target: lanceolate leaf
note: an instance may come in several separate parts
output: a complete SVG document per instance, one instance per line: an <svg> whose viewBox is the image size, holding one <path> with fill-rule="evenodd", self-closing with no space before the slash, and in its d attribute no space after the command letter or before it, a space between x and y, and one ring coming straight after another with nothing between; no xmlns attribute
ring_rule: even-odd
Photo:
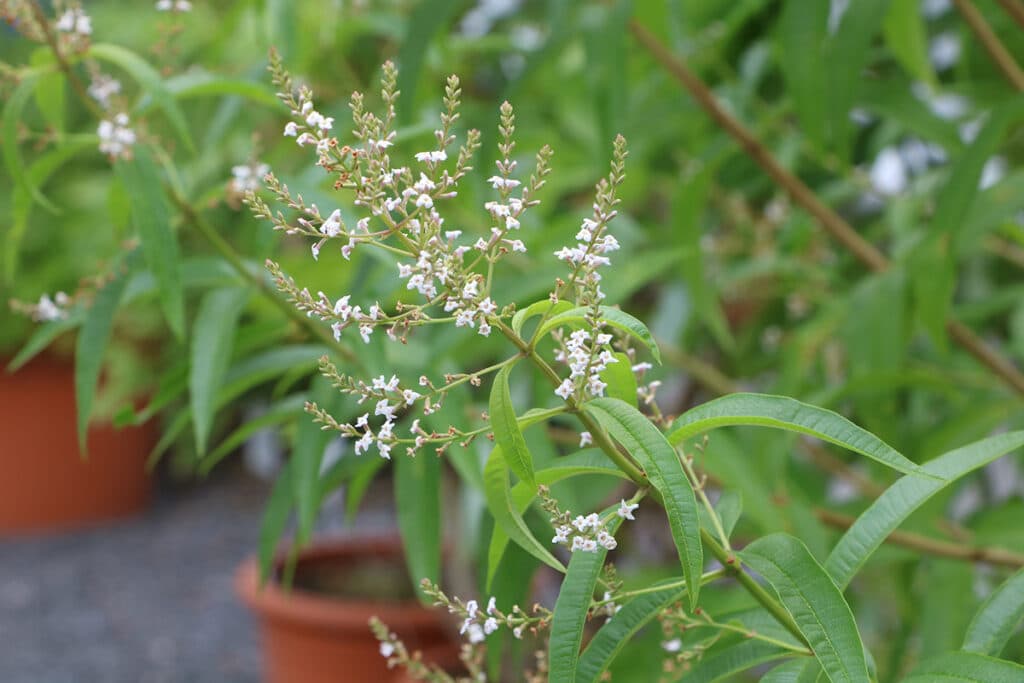
<svg viewBox="0 0 1024 683"><path fill-rule="evenodd" d="M599 545L596 552L574 551L572 556L556 602L552 619L549 646L549 683L573 683L576 679L584 627L597 580L608 551ZM622 520L613 514L611 521L606 525L609 532L614 534ZM603 518L610 511L605 511Z"/></svg>
<svg viewBox="0 0 1024 683"><path fill-rule="evenodd" d="M26 173L26 168L21 156L18 143L18 128L22 113L33 92L35 86L44 70L38 69L23 75L19 83L6 99L2 116L3 159L6 169L17 187L27 191L35 201L43 205L53 212L58 212L57 208L31 183Z"/></svg>
<svg viewBox="0 0 1024 683"><path fill-rule="evenodd" d="M716 651L708 652L685 676L686 683L711 683L719 681L731 681L735 675L759 665L774 661L787 656L794 656L791 651L757 640L740 640L734 644Z"/></svg>
<svg viewBox="0 0 1024 683"><path fill-rule="evenodd" d="M676 419L668 433L669 442L676 445L685 439L721 426L742 425L766 426L809 435L845 447L904 473L919 472L920 468L880 439L836 413L786 397L751 393L739 393L728 395L693 408Z"/></svg>
<svg viewBox="0 0 1024 683"><path fill-rule="evenodd" d="M619 653L636 633L667 607L681 600L686 592L685 588L672 587L639 596L629 602L601 627L591 640L580 658L575 679L577 683L597 683Z"/></svg>
<svg viewBox="0 0 1024 683"><path fill-rule="evenodd" d="M661 362L660 351L652 335L644 323L619 309L606 306L600 306L601 320L610 326L628 334L647 347L656 361ZM536 335L538 339L561 325L577 325L583 323L589 309L585 307L577 307L551 317L539 328Z"/></svg>
<svg viewBox="0 0 1024 683"><path fill-rule="evenodd" d="M147 150L141 146L136 147L133 160L118 162L116 166L120 178L130 198L133 222L139 234L147 265L156 278L159 288L160 300L169 326L178 338L184 337L184 303L179 266L180 258L178 244L172 230L169 213L163 195L160 175Z"/></svg>
<svg viewBox="0 0 1024 683"><path fill-rule="evenodd" d="M76 341L75 358L75 389L78 437L81 451L85 453L87 429L104 356L113 326L113 319L122 297L127 279L127 274L123 269L130 269L137 261L138 251L133 251L124 261L118 260L114 267L114 278L97 293L87 313Z"/></svg>
<svg viewBox="0 0 1024 683"><path fill-rule="evenodd" d="M934 84L935 78L928 52L928 37L924 18L920 10L920 3L916 0L891 0L883 25L883 32L887 46L892 52L894 56L914 78L925 83Z"/></svg>
<svg viewBox="0 0 1024 683"><path fill-rule="evenodd" d="M918 666L909 677L904 679L902 683L1018 683L1024 679L1024 666L1004 660L984 656L979 654L961 651L954 651L935 657Z"/></svg>
<svg viewBox="0 0 1024 683"><path fill-rule="evenodd" d="M278 474L264 512L260 528L259 551L259 558L261 582L265 582L269 577L271 573L277 546L286 528L294 500L292 480L292 461L288 460Z"/></svg>
<svg viewBox="0 0 1024 683"><path fill-rule="evenodd" d="M573 308L572 304L566 301L560 301L553 303L547 299L536 302L523 309L517 311L513 316L511 323L511 327L516 334L521 334L524 325L526 321L534 317L546 314L551 315L557 315L565 311Z"/></svg>
<svg viewBox="0 0 1024 683"><path fill-rule="evenodd" d="M441 528L441 458L422 455L414 458L401 454L395 460L395 497L399 527L410 575L422 601L427 599L421 592L420 581L425 578L435 582L439 581L442 543Z"/></svg>
<svg viewBox="0 0 1024 683"><path fill-rule="evenodd" d="M532 457L525 441L512 405L509 384L509 376L512 366L505 366L496 375L490 392L489 409L490 420L496 442L501 448L510 469L522 480L536 488Z"/></svg>
<svg viewBox="0 0 1024 683"><path fill-rule="evenodd" d="M977 612L969 625L963 646L964 650L994 657L999 655L1008 640L1015 632L1024 617L1024 570L1020 570L989 595Z"/></svg>
<svg viewBox="0 0 1024 683"><path fill-rule="evenodd" d="M700 539L700 525L695 496L678 456L663 434L638 410L617 399L611 398L599 398L588 402L584 406L642 467L654 488L658 490L663 498L672 534L687 583L692 587L689 596L691 606L696 606L699 593L699 582L703 566L703 552Z"/></svg>
<svg viewBox="0 0 1024 683"><path fill-rule="evenodd" d="M934 495L956 480L1011 451L1024 445L1024 432L1019 431L994 436L947 453L925 464L921 470L935 478L905 476L887 489L856 521L845 533L834 548L824 565L833 579L842 589L846 587L854 575L890 533L894 530L914 511Z"/></svg>
<svg viewBox="0 0 1024 683"><path fill-rule="evenodd" d="M791 614L821 665L833 683L868 683L869 679L862 643L851 611L840 590L802 542L795 538L784 534L773 534L757 540L745 548L740 554L743 560L770 583L779 595L786 610Z"/></svg>
<svg viewBox="0 0 1024 683"><path fill-rule="evenodd" d="M606 391L608 396L618 399L634 407L638 405L638 386L636 376L632 369L629 356L617 351L614 355L618 362L608 364L600 374L601 379L608 385Z"/></svg>
<svg viewBox="0 0 1024 683"><path fill-rule="evenodd" d="M245 422L222 441L201 460L198 467L200 474L207 474L225 457L237 449L256 433L261 430L287 422L297 418L302 419L306 417L302 409L309 397L305 393L301 393L285 397L272 406L264 413Z"/></svg>
<svg viewBox="0 0 1024 683"><path fill-rule="evenodd" d="M205 454L214 412L214 399L228 368L238 320L249 292L243 289L222 289L209 292L201 301L196 317L191 344L191 362L189 380L194 430L198 454Z"/></svg>
<svg viewBox="0 0 1024 683"><path fill-rule="evenodd" d="M488 508L496 523L509 538L540 561L564 573L565 568L532 534L512 500L509 482L509 472L501 446L495 445L490 454L484 472L485 494Z"/></svg>
<svg viewBox="0 0 1024 683"><path fill-rule="evenodd" d="M821 95L829 90L826 71L827 66L823 57L826 39L829 8L828 3L799 0L786 0L780 15L777 51L786 86L793 99L802 129L816 146L823 149L825 145L827 126L827 99Z"/></svg>

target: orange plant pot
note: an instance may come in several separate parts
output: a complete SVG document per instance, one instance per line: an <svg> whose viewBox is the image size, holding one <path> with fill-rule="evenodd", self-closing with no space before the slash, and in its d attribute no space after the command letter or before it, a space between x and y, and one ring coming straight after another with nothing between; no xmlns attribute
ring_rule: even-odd
<svg viewBox="0 0 1024 683"><path fill-rule="evenodd" d="M334 597L297 589L286 591L276 582L270 580L260 587L258 561L251 557L239 569L236 576L236 591L258 617L264 656L264 680L268 683L396 683L407 680L400 671L388 668L368 624L371 617L376 616L401 638L410 651L421 650L425 660L446 667L458 662L458 646L452 638L452 626L445 611L425 608L415 601L389 602ZM299 554L297 573L312 565L352 566L369 557L402 561L401 543L396 539L374 538L324 542Z"/></svg>
<svg viewBox="0 0 1024 683"><path fill-rule="evenodd" d="M72 364L51 358L39 358L14 373L0 373L0 536L33 532L63 530L136 514L147 506L151 496L151 478L145 468L145 460L155 441L154 429L148 425L117 430L111 425L94 425L88 432L88 458L83 458L78 447Z"/></svg>

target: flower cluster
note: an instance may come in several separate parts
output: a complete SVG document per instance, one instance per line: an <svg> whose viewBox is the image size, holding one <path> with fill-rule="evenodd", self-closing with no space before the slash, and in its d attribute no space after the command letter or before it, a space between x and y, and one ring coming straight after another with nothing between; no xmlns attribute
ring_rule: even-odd
<svg viewBox="0 0 1024 683"><path fill-rule="evenodd" d="M476 600L464 601L457 597L449 597L437 586L425 579L421 584L426 595L434 599L436 606L443 607L462 620L460 632L471 645L478 645L502 626L509 628L515 638L522 639L527 631L535 634L550 623L551 613L539 605L534 607L535 616L528 616L518 605L514 605L507 614L497 608L495 597L490 597L482 610Z"/></svg>
<svg viewBox="0 0 1024 683"><path fill-rule="evenodd" d="M120 81L104 74L96 74L92 79L88 87L87 92L104 110L110 107L112 99L121 92L122 88Z"/></svg>
<svg viewBox="0 0 1024 683"><path fill-rule="evenodd" d="M246 193L258 191L261 187L262 178L270 171L269 165L255 161L248 164L237 165L231 168L232 177L229 182L228 189L230 193L240 195L245 195Z"/></svg>
<svg viewBox="0 0 1024 683"><path fill-rule="evenodd" d="M555 355L556 360L569 365L570 375L555 390L555 394L564 400L585 393L593 397L603 396L607 385L602 379L601 374L609 364L620 362L608 348L613 338L611 334L600 332L592 335L588 330L581 329L572 331Z"/></svg>
<svg viewBox="0 0 1024 683"><path fill-rule="evenodd" d="M49 322L66 318L68 314L68 309L73 303L72 298L61 290L52 297L48 294L42 294L37 303L29 303L14 300L10 302L12 309L19 313L27 315L37 322Z"/></svg>
<svg viewBox="0 0 1024 683"><path fill-rule="evenodd" d="M541 507L550 514L550 522L555 530L555 536L551 539L552 544L569 546L570 551L597 552L599 548L612 551L618 546L614 536L608 529L608 521L596 513L574 516L567 510L562 510L551 496L546 486L540 486ZM615 514L623 520L635 520L632 512L638 507L638 503L622 500Z"/></svg>
<svg viewBox="0 0 1024 683"><path fill-rule="evenodd" d="M64 11L54 24L54 29L62 34L66 34L73 38L88 38L92 33L91 17L79 6L75 6Z"/></svg>
<svg viewBox="0 0 1024 683"><path fill-rule="evenodd" d="M117 114L111 119L102 119L98 127L97 132L100 140L99 147L100 151L106 154L113 160L121 158L127 159L131 157L132 148L136 141L136 133L130 126L130 121L128 115L122 112Z"/></svg>

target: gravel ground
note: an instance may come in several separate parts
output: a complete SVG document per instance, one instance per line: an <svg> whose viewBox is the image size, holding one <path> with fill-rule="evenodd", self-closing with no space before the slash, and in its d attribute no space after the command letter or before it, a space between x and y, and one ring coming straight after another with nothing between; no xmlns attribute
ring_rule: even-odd
<svg viewBox="0 0 1024 683"><path fill-rule="evenodd" d="M0 681L7 683L257 683L260 661L253 621L234 596L232 581L237 563L256 548L259 520L267 489L242 474L162 495L152 509L142 517L86 530L32 538L0 540Z"/></svg>

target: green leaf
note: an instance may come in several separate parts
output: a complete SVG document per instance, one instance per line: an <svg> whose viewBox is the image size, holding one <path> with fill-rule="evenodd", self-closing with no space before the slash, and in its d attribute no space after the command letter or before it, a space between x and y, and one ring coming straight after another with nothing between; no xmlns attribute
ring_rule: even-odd
<svg viewBox="0 0 1024 683"><path fill-rule="evenodd" d="M693 408L676 419L667 435L670 443L677 444L688 438L722 426L745 425L770 427L812 436L843 447L905 473L920 473L920 468L883 441L835 412L807 404L787 397L752 393L735 393L713 400Z"/></svg>
<svg viewBox="0 0 1024 683"><path fill-rule="evenodd" d="M147 150L141 146L135 149L133 159L118 161L116 167L119 177L130 197L133 222L139 234L148 268L154 275L158 284L161 304L169 326L179 340L184 337L184 303L179 266L181 258L178 244L172 230L170 218L163 194L160 175Z"/></svg>
<svg viewBox="0 0 1024 683"><path fill-rule="evenodd" d="M715 509L727 538L730 537L735 526L742 512L742 497L737 491L727 490L722 492L719 499L715 505ZM698 508L702 526L717 539L718 535L709 514L701 504Z"/></svg>
<svg viewBox="0 0 1024 683"><path fill-rule="evenodd" d="M661 363L660 351L654 339L646 325L637 319L619 309L601 305L600 310L601 320L607 324L633 337L648 348L657 362ZM551 331L562 325L580 325L584 323L589 307L577 307L551 317L539 328L534 337L538 340Z"/></svg>
<svg viewBox="0 0 1024 683"><path fill-rule="evenodd" d="M416 91L420 78L420 73L431 41L450 20L460 5L446 0L424 0L417 4L408 18L406 33L398 54L398 64L399 70L398 87L403 96L403 106L399 108L398 119L404 125L410 124L414 113L418 110L416 104Z"/></svg>
<svg viewBox="0 0 1024 683"><path fill-rule="evenodd" d="M514 314L511 322L511 326L513 330L517 335L521 335L522 328L526 321L534 317L542 315L556 315L565 311L573 308L572 304L563 300L553 303L548 299L535 302L524 309L519 310Z"/></svg>
<svg viewBox="0 0 1024 683"><path fill-rule="evenodd" d="M564 572L566 568L532 534L524 521L520 512L513 503L509 481L509 471L501 447L496 445L490 453L484 472L485 495L488 509L495 520L496 525L512 540L537 559L560 572Z"/></svg>
<svg viewBox="0 0 1024 683"><path fill-rule="evenodd" d="M936 80L929 56L927 31L918 0L891 0L883 24L883 33L887 47L911 76L924 83L934 85Z"/></svg>
<svg viewBox="0 0 1024 683"><path fill-rule="evenodd" d="M760 683L800 683L800 675L808 664L812 663L817 666L816 662L809 662L802 659L786 662L774 668L762 677Z"/></svg>
<svg viewBox="0 0 1024 683"><path fill-rule="evenodd" d="M596 552L577 551L572 554L566 575L561 586L552 617L549 645L549 674L548 679L550 683L571 683L576 680L583 633L598 576L604 564L608 550L599 546ZM614 534L623 520L613 514L610 522L606 525L608 532ZM603 513L602 517L606 516L615 508L611 508Z"/></svg>
<svg viewBox="0 0 1024 683"><path fill-rule="evenodd" d="M238 321L248 296L248 290L231 288L211 291L203 297L196 315L191 345L191 358L189 384L195 439L199 456L205 455L214 413L214 397L225 376L231 356Z"/></svg>
<svg viewBox="0 0 1024 683"><path fill-rule="evenodd" d="M825 566L835 582L843 589L847 586L854 575L884 540L915 510L934 495L965 475L1024 445L1024 430L996 435L952 451L930 461L922 466L922 471L935 478L905 476L888 488L855 522L842 536L827 559Z"/></svg>
<svg viewBox="0 0 1024 683"><path fill-rule="evenodd" d="M822 667L833 682L869 683L866 661L862 643L851 611L840 590L799 539L783 534L773 534L761 538L746 547L740 554L743 560L770 583L779 595L784 606L794 619Z"/></svg>
<svg viewBox="0 0 1024 683"><path fill-rule="evenodd" d="M272 406L264 413L243 423L222 441L199 462L199 471L200 475L206 475L225 457L244 444L248 439L261 430L284 423L305 415L303 408L309 397L304 393L300 393L283 398Z"/></svg>
<svg viewBox="0 0 1024 683"><path fill-rule="evenodd" d="M27 192L33 200L55 213L59 213L59 209L43 195L35 185L30 182L26 172L26 167L20 153L19 142L19 123L25 107L34 92L35 86L45 70L37 69L22 75L20 82L7 97L2 116L3 160L7 171L14 183L15 187Z"/></svg>
<svg viewBox="0 0 1024 683"><path fill-rule="evenodd" d="M414 458L402 455L395 460L395 474L394 481L398 523L410 576L423 604L431 604L430 599L422 593L419 583L424 577L436 583L440 578L441 549L442 545L441 516L441 458L422 455Z"/></svg>
<svg viewBox="0 0 1024 683"><path fill-rule="evenodd" d="M781 658L794 656L791 651L757 640L738 640L736 643L724 648L712 650L702 657L685 676L686 683L710 683L718 681L733 680L735 675L759 665L771 662Z"/></svg>
<svg viewBox="0 0 1024 683"><path fill-rule="evenodd" d="M510 469L522 480L536 488L532 456L527 446L512 406L509 384L509 375L513 366L507 365L500 370L495 377L490 394L489 407L490 420L496 443L501 448Z"/></svg>
<svg viewBox="0 0 1024 683"><path fill-rule="evenodd" d="M168 92L178 99L186 99L215 96L240 96L254 103L276 109L282 105L272 90L260 82L226 77L200 70L191 70L168 79L165 83ZM146 103L142 103L139 109L145 109Z"/></svg>
<svg viewBox="0 0 1024 683"><path fill-rule="evenodd" d="M292 482L298 521L297 530L297 538L300 544L311 540L315 521L321 499L319 484L324 452L330 440L340 438L334 430L325 430L307 414L298 421L295 439L291 455ZM329 413L334 412L341 400L342 395L324 376L315 376L311 383L310 399Z"/></svg>
<svg viewBox="0 0 1024 683"><path fill-rule="evenodd" d="M642 628L669 606L680 601L686 593L686 589L676 586L638 596L623 606L611 619L607 620L591 640L580 658L575 679L577 683L598 683L604 673L633 636ZM657 588L656 584L650 588Z"/></svg>
<svg viewBox="0 0 1024 683"><path fill-rule="evenodd" d="M693 588L689 593L690 605L696 606L699 594L699 583L703 566L703 552L700 537L700 524L695 496L678 456L663 434L638 410L617 399L611 398L598 398L584 404L584 409L595 417L642 467L651 484L662 496L671 531L686 581Z"/></svg>
<svg viewBox="0 0 1024 683"><path fill-rule="evenodd" d="M1024 568L1009 578L986 598L969 625L963 646L964 650L994 657L999 655L1010 637L1024 619Z"/></svg>
<svg viewBox="0 0 1024 683"><path fill-rule="evenodd" d="M42 76L39 80L34 93L37 107L50 126L60 133L64 130L66 117L65 94L66 77L61 71L53 71Z"/></svg>
<svg viewBox="0 0 1024 683"><path fill-rule="evenodd" d="M15 372L44 350L54 340L64 333L79 326L86 315L83 309L76 309L65 318L48 322L36 328L24 345L10 362L6 368L8 372Z"/></svg>
<svg viewBox="0 0 1024 683"><path fill-rule="evenodd" d="M568 478L583 475L600 475L613 476L628 480L628 476L608 460L606 456L598 449L587 449L556 460L554 465L535 472L536 482L548 486ZM488 564L487 585L490 586L509 541L509 537L500 526L494 526L488 552ZM511 497L514 508L520 515L524 514L538 494L537 487L521 480L511 490Z"/></svg>
<svg viewBox="0 0 1024 683"><path fill-rule="evenodd" d="M180 139L188 149L194 151L194 146L189 133L186 118L157 70L138 54L119 45L104 43L90 45L88 55L102 61L110 62L121 68L137 81L141 87L164 113Z"/></svg>
<svg viewBox="0 0 1024 683"><path fill-rule="evenodd" d="M954 651L932 658L920 665L902 683L1018 683L1024 679L1024 666L1004 660L984 656L979 654L961 651Z"/></svg>
<svg viewBox="0 0 1024 683"><path fill-rule="evenodd" d="M781 12L777 40L777 54L787 90L794 102L802 129L818 149L825 149L827 98L822 95L830 90L826 73L827 65L822 58L827 37L827 25L830 3L801 0L786 0Z"/></svg>
<svg viewBox="0 0 1024 683"><path fill-rule="evenodd" d="M261 583L268 579L272 571L277 547L285 531L294 501L294 497L292 481L292 461L288 460L284 465L278 475L271 492L270 498L264 511L260 527L259 546L259 559Z"/></svg>
<svg viewBox="0 0 1024 683"><path fill-rule="evenodd" d="M619 362L608 364L600 374L600 379L607 384L606 392L608 396L618 399L636 408L638 401L638 388L636 376L632 369L629 356L621 352L617 352L613 355Z"/></svg>
<svg viewBox="0 0 1024 683"><path fill-rule="evenodd" d="M712 166L705 166L683 181L673 204L674 233L677 243L685 249L679 263L679 270L682 274L697 314L722 348L730 352L735 349L735 342L720 304L716 290L709 283L704 268L705 259L701 243L703 236L702 218L709 199L714 170Z"/></svg>
<svg viewBox="0 0 1024 683"><path fill-rule="evenodd" d="M112 332L114 316L120 303L127 280L126 270L130 270L137 260L138 251L133 251L122 261L115 262L113 279L97 292L91 306L88 310L76 341L74 375L78 436L81 452L86 453L88 424L105 352Z"/></svg>

